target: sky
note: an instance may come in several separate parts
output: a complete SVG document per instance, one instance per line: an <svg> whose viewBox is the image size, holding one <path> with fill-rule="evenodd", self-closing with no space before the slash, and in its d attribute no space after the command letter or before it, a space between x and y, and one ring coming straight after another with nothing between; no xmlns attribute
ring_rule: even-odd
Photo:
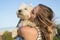
<svg viewBox="0 0 60 40"><path fill-rule="evenodd" d="M56 22L56 23L60 23L60 0L0 0L0 30L9 29L15 28L19 20L18 16L17 18L16 12L21 4L24 3L28 5L32 4L33 7L37 6L39 4L43 4L49 7L53 10L54 14L54 18Z"/></svg>

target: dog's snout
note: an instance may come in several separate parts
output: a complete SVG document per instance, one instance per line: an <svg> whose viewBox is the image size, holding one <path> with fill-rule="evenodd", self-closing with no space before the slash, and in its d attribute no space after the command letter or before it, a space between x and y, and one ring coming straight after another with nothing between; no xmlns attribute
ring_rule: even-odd
<svg viewBox="0 0 60 40"><path fill-rule="evenodd" d="M18 12L21 12L23 10L18 10Z"/></svg>

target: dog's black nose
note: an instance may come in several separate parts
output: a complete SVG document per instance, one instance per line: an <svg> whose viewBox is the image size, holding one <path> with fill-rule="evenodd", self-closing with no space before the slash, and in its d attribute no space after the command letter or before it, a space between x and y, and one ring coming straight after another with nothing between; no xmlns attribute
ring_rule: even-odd
<svg viewBox="0 0 60 40"><path fill-rule="evenodd" d="M21 12L23 10L18 10L18 12Z"/></svg>

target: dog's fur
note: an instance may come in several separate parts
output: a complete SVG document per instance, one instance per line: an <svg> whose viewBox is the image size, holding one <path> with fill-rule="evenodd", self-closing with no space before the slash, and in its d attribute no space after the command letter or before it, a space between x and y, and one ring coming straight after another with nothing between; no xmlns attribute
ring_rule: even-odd
<svg viewBox="0 0 60 40"><path fill-rule="evenodd" d="M17 27L26 26L32 26L32 27L36 26L35 23L34 23L29 20L31 16L31 13L30 15L32 8L32 6L24 4L22 4L19 8L17 12L17 15L19 19L20 17L19 23L18 21Z"/></svg>

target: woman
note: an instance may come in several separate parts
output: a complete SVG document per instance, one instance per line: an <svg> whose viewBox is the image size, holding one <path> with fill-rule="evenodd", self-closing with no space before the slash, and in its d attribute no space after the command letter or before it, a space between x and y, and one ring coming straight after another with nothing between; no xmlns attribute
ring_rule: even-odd
<svg viewBox="0 0 60 40"><path fill-rule="evenodd" d="M52 21L53 17L53 11L51 10L52 9L44 5L40 4L34 8L31 12L31 18L30 19L31 21L36 23L36 26L35 28L28 26L21 27L19 30L21 31L19 32L18 32L20 36L21 36L25 39L23 40L53 40L54 36L54 22ZM38 27L38 28L40 31L38 31L36 27ZM41 35L41 37L38 36ZM40 32L41 34L38 33ZM41 39L38 39L39 38Z"/></svg>

